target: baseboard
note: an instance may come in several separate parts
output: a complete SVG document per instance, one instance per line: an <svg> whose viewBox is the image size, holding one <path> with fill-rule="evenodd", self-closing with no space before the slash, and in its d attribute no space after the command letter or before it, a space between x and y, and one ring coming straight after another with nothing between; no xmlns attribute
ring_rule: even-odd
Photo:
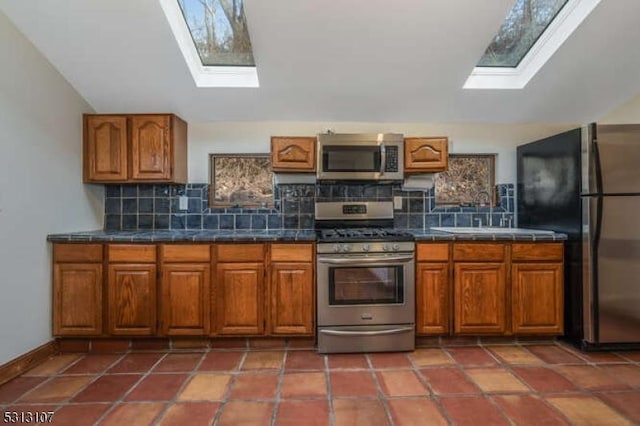
<svg viewBox="0 0 640 426"><path fill-rule="evenodd" d="M33 350L14 359L0 366L0 385L1 385L16 377L39 364L52 355L56 354L58 350L56 342L52 340L38 347Z"/></svg>

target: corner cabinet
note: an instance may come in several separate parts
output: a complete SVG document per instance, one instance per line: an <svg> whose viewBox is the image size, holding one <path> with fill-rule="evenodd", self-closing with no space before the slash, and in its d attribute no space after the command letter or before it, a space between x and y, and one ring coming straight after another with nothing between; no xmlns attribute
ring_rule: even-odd
<svg viewBox="0 0 640 426"><path fill-rule="evenodd" d="M406 174L419 173L429 173L446 171L448 166L448 137L412 137L404 139L404 170Z"/></svg>
<svg viewBox="0 0 640 426"><path fill-rule="evenodd" d="M131 115L84 115L83 174L85 183L127 183L144 182L187 183L187 124L174 114L133 114Z"/></svg>
<svg viewBox="0 0 640 426"><path fill-rule="evenodd" d="M285 172L312 173L316 171L316 137L271 137L271 148L272 170L275 172Z"/></svg>
<svg viewBox="0 0 640 426"><path fill-rule="evenodd" d="M103 322L103 247L99 244L53 244L53 336L85 336L102 334Z"/></svg>

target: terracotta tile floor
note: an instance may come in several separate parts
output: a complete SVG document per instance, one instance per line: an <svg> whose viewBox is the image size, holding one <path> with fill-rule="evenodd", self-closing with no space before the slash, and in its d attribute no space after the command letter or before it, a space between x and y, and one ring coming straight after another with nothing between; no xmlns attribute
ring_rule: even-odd
<svg viewBox="0 0 640 426"><path fill-rule="evenodd" d="M59 355L0 387L0 415L7 420L20 413L52 411L52 424L65 425L375 425L640 425L640 352L621 352L601 354L584 354L562 343L431 347L407 353L335 355L318 355L313 349L233 350L146 352L119 354Z"/></svg>

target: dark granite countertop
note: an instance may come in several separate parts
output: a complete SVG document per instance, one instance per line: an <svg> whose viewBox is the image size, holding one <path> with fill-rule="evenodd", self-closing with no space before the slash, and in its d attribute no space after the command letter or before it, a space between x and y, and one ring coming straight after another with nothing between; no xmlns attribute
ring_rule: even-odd
<svg viewBox="0 0 640 426"><path fill-rule="evenodd" d="M92 231L54 234L47 235L47 240L53 242L191 242L195 241L202 242L213 242L217 241L232 242L263 241L315 241L316 235L315 230L164 230L112 231L96 230Z"/></svg>
<svg viewBox="0 0 640 426"><path fill-rule="evenodd" d="M113 231L96 230L79 232L53 234L47 235L47 240L53 242L192 242L196 241L203 242L292 241L316 241L316 234L314 230L163 230ZM521 233L515 234L507 233L489 234L485 233L473 234L454 234L426 229L407 229L417 241L544 241L563 241L567 239L566 234L558 233L541 235Z"/></svg>
<svg viewBox="0 0 640 426"><path fill-rule="evenodd" d="M556 241L563 241L567 239L567 235L562 233L544 234L510 233L475 233L455 234L427 229L411 229L407 230L414 236L415 241L505 241L539 241L543 242Z"/></svg>

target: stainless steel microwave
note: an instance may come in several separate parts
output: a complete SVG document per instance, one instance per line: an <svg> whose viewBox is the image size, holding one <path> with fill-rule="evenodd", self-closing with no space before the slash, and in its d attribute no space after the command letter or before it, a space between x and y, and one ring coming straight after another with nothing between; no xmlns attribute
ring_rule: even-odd
<svg viewBox="0 0 640 426"><path fill-rule="evenodd" d="M402 134L338 134L333 133L318 135L317 164L317 179L322 180L399 180L403 179L403 165L404 159L403 144L404 139Z"/></svg>

